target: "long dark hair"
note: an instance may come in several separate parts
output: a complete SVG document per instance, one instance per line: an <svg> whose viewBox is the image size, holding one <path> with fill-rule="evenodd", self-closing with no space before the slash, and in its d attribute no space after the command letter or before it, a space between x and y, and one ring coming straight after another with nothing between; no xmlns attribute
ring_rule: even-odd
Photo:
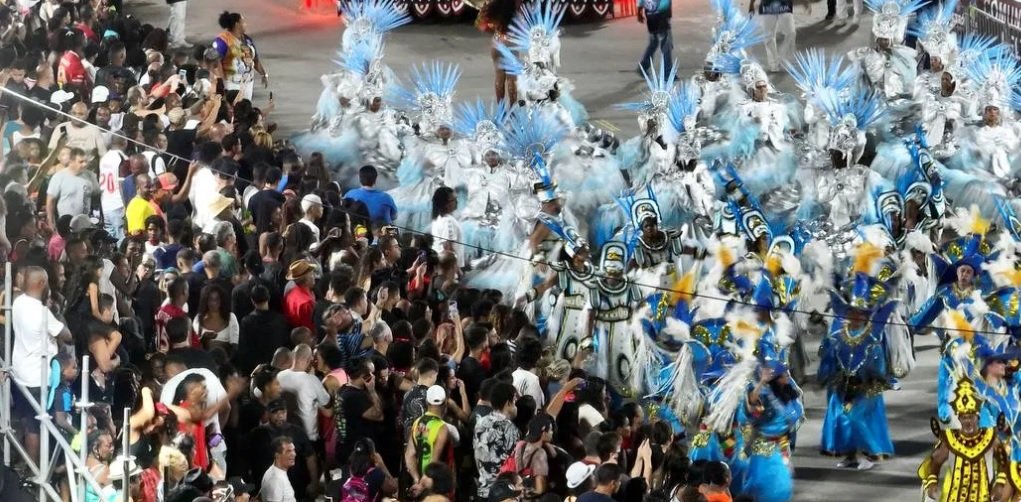
<svg viewBox="0 0 1021 502"><path fill-rule="evenodd" d="M488 20L494 27L496 32L501 33L505 33L508 29L513 19L517 12L519 4L519 0L493 0L486 4L482 11L484 18Z"/></svg>
<svg viewBox="0 0 1021 502"><path fill-rule="evenodd" d="M87 293L89 285L94 282L98 284L99 278L99 272L104 266L101 258L90 254L72 275L65 286L65 296L68 300L67 304L71 309L77 306L88 297ZM91 304L88 310L91 314Z"/></svg>
<svg viewBox="0 0 1021 502"><path fill-rule="evenodd" d="M349 476L364 476L374 465L373 456L376 450L373 440L369 438L362 438L354 443L353 450L349 458Z"/></svg>
<svg viewBox="0 0 1021 502"><path fill-rule="evenodd" d="M211 294L217 294L220 301L220 305L218 311L225 321L229 321L230 317L230 308L229 299L224 289L219 285L211 283L202 288L200 296L199 306L199 310L198 314L200 321L205 314L209 313L209 302Z"/></svg>
<svg viewBox="0 0 1021 502"><path fill-rule="evenodd" d="M452 188L444 186L441 186L435 190L432 199L432 219L435 220L436 218L451 213L447 209L450 203L450 198L456 195Z"/></svg>

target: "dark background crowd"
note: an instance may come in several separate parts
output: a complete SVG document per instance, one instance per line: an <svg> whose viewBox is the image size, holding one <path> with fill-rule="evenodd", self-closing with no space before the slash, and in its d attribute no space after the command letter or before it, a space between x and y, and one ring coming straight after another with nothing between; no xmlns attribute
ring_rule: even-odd
<svg viewBox="0 0 1021 502"><path fill-rule="evenodd" d="M211 45L170 47L166 30L138 22L115 0L17 2L0 7L0 73L3 152L0 256L12 263L14 348L11 376L37 397L49 359L50 416L69 441L87 445L87 466L103 490L88 489L87 500L119 500L125 476L134 501L248 500L383 500L732 500L725 463L688 462L683 434L633 396L611 396L603 379L585 374L579 362L553 359L526 313L509 307L505 292L467 289L458 284L463 264L430 237L389 226L397 207L387 194L374 190L376 171L371 165L359 169L358 189L345 193L330 173L320 154L304 159L273 135L272 102L252 103L252 88L269 82L242 14L225 12L217 20L222 29ZM39 422L22 392L14 391L17 429L33 459L39 459ZM92 404L83 423L76 405L84 382ZM60 473L51 482L67 498L71 494ZM119 447L126 433L130 450Z"/></svg>

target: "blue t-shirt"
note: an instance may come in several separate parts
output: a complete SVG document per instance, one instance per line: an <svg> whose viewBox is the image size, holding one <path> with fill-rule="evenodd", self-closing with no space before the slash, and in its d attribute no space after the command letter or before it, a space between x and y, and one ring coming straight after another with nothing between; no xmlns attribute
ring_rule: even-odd
<svg viewBox="0 0 1021 502"><path fill-rule="evenodd" d="M359 188L348 191L344 197L364 203L368 210L370 219L373 224L380 223L391 224L397 213L397 209L393 198L387 193L373 189Z"/></svg>
<svg viewBox="0 0 1021 502"><path fill-rule="evenodd" d="M174 243L158 248L153 252L153 256L157 263L155 267L159 270L162 270L176 267L176 260L178 252L184 247L181 244Z"/></svg>

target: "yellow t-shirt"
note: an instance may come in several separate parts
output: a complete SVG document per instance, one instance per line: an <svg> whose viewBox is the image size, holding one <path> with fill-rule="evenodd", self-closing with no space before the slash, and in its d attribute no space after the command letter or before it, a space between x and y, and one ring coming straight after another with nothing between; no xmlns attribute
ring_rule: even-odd
<svg viewBox="0 0 1021 502"><path fill-rule="evenodd" d="M127 234L130 236L144 233L146 229L145 222L148 217L157 214L148 200L135 196L129 203L125 211Z"/></svg>

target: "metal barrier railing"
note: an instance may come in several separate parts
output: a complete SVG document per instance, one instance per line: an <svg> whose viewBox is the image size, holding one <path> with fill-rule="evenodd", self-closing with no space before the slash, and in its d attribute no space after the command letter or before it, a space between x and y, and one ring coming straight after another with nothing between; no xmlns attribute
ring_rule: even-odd
<svg viewBox="0 0 1021 502"><path fill-rule="evenodd" d="M3 357L0 364L0 433L3 437L3 461L5 466L12 467L12 452L16 452L33 476L32 481L39 487L38 500L45 501L61 502L62 498L50 483L53 468L60 464L52 459L63 456L66 467L71 500L77 502L85 500L86 483L97 494L102 494L102 487L86 467L88 414L93 405L89 400L89 378L85 374L82 379L81 395L75 405L80 415L80 431L82 438L79 452L75 452L54 423L47 410L50 392L49 383L50 361L47 356L42 356L41 384L38 396L33 396L27 388L13 378L11 369L13 338L16 334L12 332L13 302L12 267L9 261L5 267L4 300L3 309L6 319L4 330ZM40 422L39 463L35 462L25 447L19 441L12 423L13 392L20 392L21 396L32 408ZM129 408L124 408L123 459L124 463L123 498L125 502L129 500L130 469L129 444ZM85 354L82 358L82 368L85 372L89 366L89 356ZM56 442L56 450L50 455L50 438ZM41 323L47 323L44 315Z"/></svg>

